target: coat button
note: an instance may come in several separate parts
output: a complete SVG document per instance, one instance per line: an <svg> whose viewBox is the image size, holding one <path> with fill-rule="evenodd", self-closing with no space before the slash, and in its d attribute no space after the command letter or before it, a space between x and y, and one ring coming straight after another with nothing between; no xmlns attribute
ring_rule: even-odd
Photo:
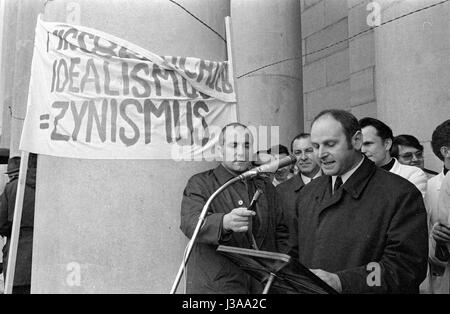
<svg viewBox="0 0 450 314"><path fill-rule="evenodd" d="M243 205L243 201L241 200L239 200L238 203L239 206L242 206Z"/></svg>

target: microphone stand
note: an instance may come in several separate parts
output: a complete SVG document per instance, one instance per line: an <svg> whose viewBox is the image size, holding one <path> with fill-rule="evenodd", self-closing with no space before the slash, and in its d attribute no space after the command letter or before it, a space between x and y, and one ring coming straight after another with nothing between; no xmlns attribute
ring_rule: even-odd
<svg viewBox="0 0 450 314"><path fill-rule="evenodd" d="M183 274L191 253L194 244L200 230L204 222L206 214L212 201L213 201L218 194L219 194L229 186L235 182L242 180L249 176L240 175L231 179L225 183L209 197L202 210L197 224L193 234L187 246L187 249L182 262L180 266L174 282L171 289L170 294L174 294L176 291ZM253 174L256 175L257 173Z"/></svg>
<svg viewBox="0 0 450 314"><path fill-rule="evenodd" d="M249 170L231 179L224 184L209 197L202 210L197 224L193 234L186 248L186 251L174 282L171 289L170 294L174 294L176 291L184 272L184 270L189 259L194 244L200 230L205 220L206 214L211 203L215 197L230 185L235 182L248 178L253 177L261 173L268 172L273 172L279 168L296 162L296 156L292 154L279 160L272 162L267 165L260 166Z"/></svg>

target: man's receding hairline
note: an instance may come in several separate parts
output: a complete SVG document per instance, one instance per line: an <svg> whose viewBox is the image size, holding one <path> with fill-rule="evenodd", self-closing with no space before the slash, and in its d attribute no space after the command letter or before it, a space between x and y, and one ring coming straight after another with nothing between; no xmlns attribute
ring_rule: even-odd
<svg viewBox="0 0 450 314"><path fill-rule="evenodd" d="M233 130L239 127L240 128L241 128L251 136L248 137L252 139L250 140L253 140L253 135L249 128L245 125L238 123L233 123L229 125L227 125L225 126L219 136L219 145L223 145L225 142L225 135L228 131L229 129L233 129Z"/></svg>
<svg viewBox="0 0 450 314"><path fill-rule="evenodd" d="M311 134L307 134L309 135L303 135L305 136L298 137L293 140L293 142L298 141L304 139L311 139Z"/></svg>
<svg viewBox="0 0 450 314"><path fill-rule="evenodd" d="M316 118L313 122L311 126L311 130L312 132L312 127L315 123L323 118L329 117L331 118L339 124L341 128L345 135L346 133L346 132L343 124L338 120L329 112L326 113Z"/></svg>
<svg viewBox="0 0 450 314"><path fill-rule="evenodd" d="M367 125L361 128L361 132L362 134L362 130L366 128L371 127L375 130L375 136L381 139L382 143L383 143L390 138L383 139L381 135L380 136L380 131L373 125ZM365 143L364 139L363 138L363 143ZM393 139L391 139L392 141L393 143ZM374 142L369 142L372 143Z"/></svg>
<svg viewBox="0 0 450 314"><path fill-rule="evenodd" d="M312 140L311 135L307 137L303 137L297 138L292 142L292 150L294 145L297 141L305 140L309 140L310 143L312 143Z"/></svg>
<svg viewBox="0 0 450 314"><path fill-rule="evenodd" d="M344 126L342 122L335 118L331 112L328 112L318 117L314 120L312 125L311 128L311 132L312 130L312 126L318 121L322 118L327 117L327 116L332 118L333 120L337 122L340 127L341 131L341 132L344 136L348 146L350 147L351 145L351 149L354 149L354 146L352 142L351 141L351 137L352 139L354 135L358 133L358 131L362 133L362 129L361 128L349 137L347 134L347 131ZM357 151L359 150L354 150Z"/></svg>

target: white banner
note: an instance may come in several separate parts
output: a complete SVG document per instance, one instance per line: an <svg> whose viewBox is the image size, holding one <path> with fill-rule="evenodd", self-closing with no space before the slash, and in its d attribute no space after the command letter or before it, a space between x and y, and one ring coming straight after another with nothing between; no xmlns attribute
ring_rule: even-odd
<svg viewBox="0 0 450 314"><path fill-rule="evenodd" d="M213 159L214 149L221 128L228 123L236 121L236 98L227 62L218 62L186 57L161 57L133 44L108 34L89 28L58 23L43 22L39 16L37 24L27 111L19 149L35 153L65 157L98 159Z"/></svg>

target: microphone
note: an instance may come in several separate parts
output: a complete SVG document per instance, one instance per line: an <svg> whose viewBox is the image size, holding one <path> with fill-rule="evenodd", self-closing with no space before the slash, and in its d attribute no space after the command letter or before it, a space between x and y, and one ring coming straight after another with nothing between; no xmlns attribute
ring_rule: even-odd
<svg viewBox="0 0 450 314"><path fill-rule="evenodd" d="M258 246L257 246L255 238L254 239L252 228L253 230L253 225L252 221L253 217L249 217L249 225L247 233L247 238L251 245L253 249L258 250L259 250ZM263 192L260 188L255 193L252 199L248 208L248 210L251 210L256 212L256 203Z"/></svg>
<svg viewBox="0 0 450 314"><path fill-rule="evenodd" d="M263 192L261 189L257 189L257 190L254 195L252 199L248 208L248 210L252 210L253 212L253 209L256 205L256 203Z"/></svg>
<svg viewBox="0 0 450 314"><path fill-rule="evenodd" d="M261 173L265 173L269 172L273 173L275 172L280 168L296 163L297 160L295 155L291 155L278 159L276 159L268 163L249 170L245 172L238 176L241 180L244 179L255 176Z"/></svg>

